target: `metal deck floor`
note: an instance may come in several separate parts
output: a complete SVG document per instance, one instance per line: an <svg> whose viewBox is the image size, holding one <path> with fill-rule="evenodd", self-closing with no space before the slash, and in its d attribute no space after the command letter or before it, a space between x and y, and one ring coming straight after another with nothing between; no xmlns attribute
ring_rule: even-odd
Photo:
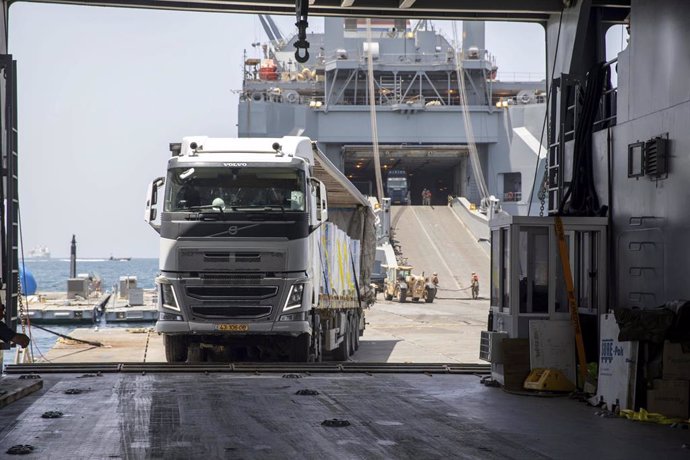
<svg viewBox="0 0 690 460"><path fill-rule="evenodd" d="M45 374L44 389L0 411L0 455L6 459L5 449L17 444L32 444L36 451L26 458L74 459L115 458L129 459L150 458L182 459L205 458L386 458L415 459L438 458L499 459L572 458L688 458L690 451L681 447L690 440L689 431L594 416L595 409L566 398L540 398L516 396L482 386L474 375L410 374L301 374L303 378L283 378L283 374L197 373L106 373L99 377L81 378L79 374ZM321 426L325 419L347 419L351 426L335 428ZM44 411L63 411L63 419L42 419ZM319 391L317 396L298 396L295 391L306 388ZM85 390L79 395L64 394L70 387Z"/></svg>

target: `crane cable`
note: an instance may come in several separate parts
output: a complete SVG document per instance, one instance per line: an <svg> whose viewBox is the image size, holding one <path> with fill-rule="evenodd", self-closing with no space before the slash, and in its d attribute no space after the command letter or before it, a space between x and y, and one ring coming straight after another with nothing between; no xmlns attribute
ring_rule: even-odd
<svg viewBox="0 0 690 460"><path fill-rule="evenodd" d="M375 94L372 47L371 19L367 18L366 23L367 27L366 31L367 47L368 86L370 113L370 117L372 137L372 142L375 170L377 196L379 203L383 203L384 194L383 189L382 177L380 159L378 135L376 109L376 99Z"/></svg>
<svg viewBox="0 0 690 460"><path fill-rule="evenodd" d="M482 199L482 204L485 204L486 200L489 196L489 192L484 177L478 154L472 126L470 112L468 107L468 103L464 73L462 62L462 49L459 44L456 21L452 21L452 26L455 43L455 63L456 77L458 81L460 101L463 114L463 120L468 147L471 167Z"/></svg>

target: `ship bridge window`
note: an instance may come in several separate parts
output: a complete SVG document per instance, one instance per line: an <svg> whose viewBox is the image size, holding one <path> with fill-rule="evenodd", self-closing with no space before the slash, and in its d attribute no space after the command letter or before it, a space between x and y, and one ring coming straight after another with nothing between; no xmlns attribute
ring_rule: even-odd
<svg viewBox="0 0 690 460"><path fill-rule="evenodd" d="M511 173L504 173L499 175L502 176L503 196L503 202L517 202L522 200L521 194L522 190L521 173L517 172Z"/></svg>
<svg viewBox="0 0 690 460"><path fill-rule="evenodd" d="M214 166L202 167L196 166L192 168L174 168L169 171L168 176L166 194L165 211L186 211L205 207L210 211L216 210L231 211L241 211L245 208L276 209L283 211L305 211L305 183L304 172L298 169L278 168L233 168Z"/></svg>

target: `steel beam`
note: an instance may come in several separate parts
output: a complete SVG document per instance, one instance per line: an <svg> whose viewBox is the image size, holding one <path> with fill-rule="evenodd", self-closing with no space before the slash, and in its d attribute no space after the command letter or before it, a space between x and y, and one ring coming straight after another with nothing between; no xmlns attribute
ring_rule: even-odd
<svg viewBox="0 0 690 460"><path fill-rule="evenodd" d="M552 14L558 13L562 7L562 0L528 0L524 1L506 0L417 0L413 2L397 0L319 0L310 6L310 13L315 16L360 17L389 17L406 18L494 20L543 22ZM9 0L10 5L18 1L28 1L38 3L71 4L76 5L137 8L215 12L283 14L294 15L294 0L270 0L260 1L238 0Z"/></svg>

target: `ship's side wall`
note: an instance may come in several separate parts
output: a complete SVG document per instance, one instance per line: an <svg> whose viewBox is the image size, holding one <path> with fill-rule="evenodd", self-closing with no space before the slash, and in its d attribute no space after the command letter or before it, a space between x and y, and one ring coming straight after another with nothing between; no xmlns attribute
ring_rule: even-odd
<svg viewBox="0 0 690 460"><path fill-rule="evenodd" d="M611 204L612 228L612 282L616 287L610 307L656 307L669 300L690 298L690 283L686 282L690 269L690 213L687 208L690 198L690 154L690 86L686 77L690 74L690 15L686 14L687 4L683 0L633 1L630 22L630 42L618 57L617 125L612 128L595 133L593 137L594 182L601 204ZM628 145L667 134L670 142L668 178L653 181L648 177L628 178ZM559 54L565 54L557 59L556 76L561 73L582 74L589 67L566 55L579 49L573 32L576 25L564 18ZM547 28L549 58L552 66L558 18L554 17ZM612 195L608 197L610 170ZM565 163L572 162L572 157L568 154ZM566 181L572 172L566 171ZM567 151L573 151L571 142ZM575 17L575 11L568 14Z"/></svg>
<svg viewBox="0 0 690 460"><path fill-rule="evenodd" d="M618 66L620 76L619 83L618 124L613 133L613 211L618 268L618 304L626 306L654 307L673 299L690 298L690 283L686 280L690 269L690 188L687 181L690 176L690 86L687 77L690 73L690 16L687 12L687 3L682 0L645 1L634 0L631 18L631 35L629 47L620 54ZM628 178L628 144L649 139L667 133L670 141L670 171L667 179L655 181L644 178ZM599 171L605 167L605 163L599 162Z"/></svg>
<svg viewBox="0 0 690 460"><path fill-rule="evenodd" d="M532 104L528 105L515 105L503 110L499 113L500 123L498 131L499 138L497 143L488 144L488 165L487 172L489 189L501 200L502 209L512 215L527 215L530 204L529 197L536 168L536 180L531 209L531 215L538 215L539 211L538 194L538 189L543 178L544 159L546 152L545 147L541 151L541 160L537 159L539 144L545 112L545 104ZM506 174L520 174L519 185L506 179ZM543 145L547 144L545 135Z"/></svg>

